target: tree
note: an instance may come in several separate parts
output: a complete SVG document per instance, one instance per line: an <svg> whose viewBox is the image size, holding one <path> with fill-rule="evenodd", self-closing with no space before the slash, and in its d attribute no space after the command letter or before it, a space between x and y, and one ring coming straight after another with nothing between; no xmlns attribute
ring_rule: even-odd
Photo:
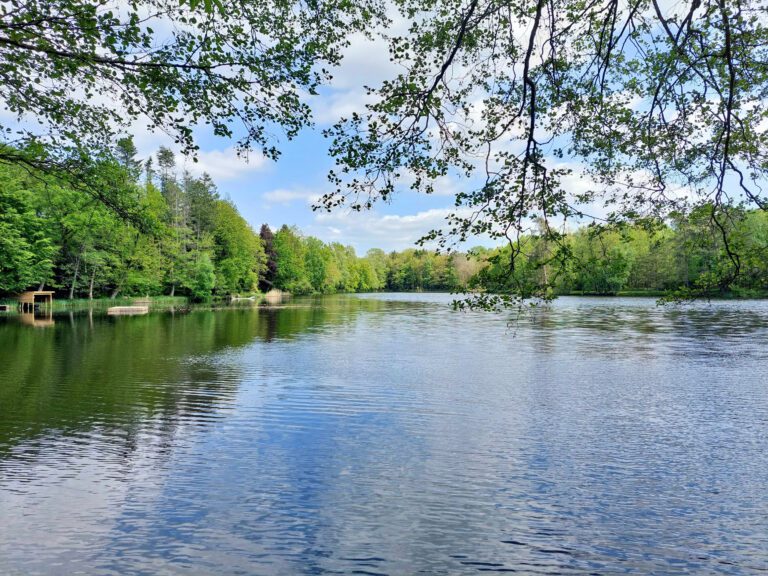
<svg viewBox="0 0 768 576"><path fill-rule="evenodd" d="M0 293L15 293L46 282L52 277L55 246L51 240L47 221L37 213L35 195L45 184L35 180L21 169L0 165L0 232Z"/></svg>
<svg viewBox="0 0 768 576"><path fill-rule="evenodd" d="M738 225L745 244L744 273L741 279L747 289L757 289L768 286L768 240L768 213L761 211L753 211L745 215L744 221Z"/></svg>
<svg viewBox="0 0 768 576"><path fill-rule="evenodd" d="M216 283L215 269L210 257L207 253L203 253L193 265L190 270L188 286L191 295L194 300L209 300Z"/></svg>
<svg viewBox="0 0 768 576"><path fill-rule="evenodd" d="M616 294L623 288L629 278L633 259L626 243L622 243L621 239L616 233L610 234L603 234L598 231L585 229L572 236L574 258L574 290L595 294L608 295Z"/></svg>
<svg viewBox="0 0 768 576"><path fill-rule="evenodd" d="M181 282L186 283L184 278L185 272L194 264L190 258L189 249L193 233L188 226L189 205L188 182L189 176L185 174L184 187L180 186L177 179L175 154L169 148L161 146L157 153L157 161L159 172L160 191L165 201L165 217L167 225L162 241L162 247L167 264L166 281L170 286L170 295L174 296L177 285Z"/></svg>
<svg viewBox="0 0 768 576"><path fill-rule="evenodd" d="M312 288L313 292L320 293L334 292L337 288L333 276L329 274L331 265L333 258L333 252L319 239L312 237L307 237L304 241L304 264L308 279Z"/></svg>
<svg viewBox="0 0 768 576"><path fill-rule="evenodd" d="M276 287L297 294L312 293L312 286L306 270L305 261L305 245L297 229L284 225L275 233L273 246L277 257L277 270L275 280Z"/></svg>
<svg viewBox="0 0 768 576"><path fill-rule="evenodd" d="M733 234L741 203L766 210L768 201L760 185L768 174L768 65L768 18L763 1L698 0L662 6L658 0L606 0L598 3L579 0L394 0L401 16L412 22L405 35L390 35L390 53L403 72L370 90L375 97L363 115L356 114L327 131L339 168L329 175L337 189L324 197L319 206L330 210L344 203L360 211L392 196L403 176L409 175L413 189L431 193L438 178L453 174L463 178L463 189L456 197L457 208L448 218L445 228L430 232L423 240L435 240L447 250L479 233L508 243L506 270L513 273L521 238L543 223L543 238L556 261L573 258L563 233L567 222L597 222L610 227L649 218L663 219L710 205L707 217L721 237L726 258L711 282L732 285L743 270L743 256ZM589 179L577 188L569 186L564 178L573 175Z"/></svg>
<svg viewBox="0 0 768 576"><path fill-rule="evenodd" d="M127 136L117 140L116 145L116 157L119 163L126 169L133 180L138 181L142 171L142 163L135 158L138 152L131 136Z"/></svg>
<svg viewBox="0 0 768 576"><path fill-rule="evenodd" d="M330 78L329 65L337 63L352 31L366 31L374 21L383 20L383 9L374 1L321 0L310 4L272 0L261 2L170 2L150 0L88 2L83 0L8 0L0 12L0 97L8 111L20 121L6 124L0 132L0 160L45 170L58 170L81 182L91 156L108 151L118 135L135 121L143 122L151 129L160 129L171 135L184 153L194 153L197 147L191 126L209 124L214 135L234 138L241 153L256 149L273 159L277 154L271 128L280 126L290 138L310 122L310 110L303 97L315 93L317 86Z"/></svg>
<svg viewBox="0 0 768 576"><path fill-rule="evenodd" d="M277 255L274 246L274 236L270 228L267 224L262 224L259 235L263 245L266 257L266 266L264 271L259 280L259 288L262 292L266 292L273 288L277 272Z"/></svg>
<svg viewBox="0 0 768 576"><path fill-rule="evenodd" d="M168 147L161 146L157 153L157 162L159 170L160 186L161 191L171 203L173 202L172 195L174 195L174 190L171 188L176 186L175 169L176 165L174 153Z"/></svg>
<svg viewBox="0 0 768 576"><path fill-rule="evenodd" d="M260 238L238 212L234 204L225 200L215 200L214 261L216 280L216 289L219 294L231 294L252 292L257 288L259 277L264 268L266 259Z"/></svg>
<svg viewBox="0 0 768 576"><path fill-rule="evenodd" d="M374 283L371 287L372 290L380 290L386 286L389 266L387 256L383 250L374 248L367 251L365 258L371 265L375 273L375 279Z"/></svg>
<svg viewBox="0 0 768 576"><path fill-rule="evenodd" d="M360 281L360 276L359 271L356 265L357 259L354 249L350 246L345 246L337 242L333 242L329 247L333 259L339 272L339 278L335 289L342 292L354 292L359 289Z"/></svg>
<svg viewBox="0 0 768 576"><path fill-rule="evenodd" d="M219 198L216 186L209 174L205 173L199 178L193 177L186 171L183 178L184 190L189 207L190 225L198 243L202 242L203 236L212 232L215 226L215 208L216 202Z"/></svg>

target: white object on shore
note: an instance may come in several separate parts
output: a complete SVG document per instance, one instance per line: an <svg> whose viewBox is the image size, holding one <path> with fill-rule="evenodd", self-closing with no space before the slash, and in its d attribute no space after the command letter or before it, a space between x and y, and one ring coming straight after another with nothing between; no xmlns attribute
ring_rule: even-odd
<svg viewBox="0 0 768 576"><path fill-rule="evenodd" d="M116 306L108 308L107 313L109 315L141 315L149 313L149 306Z"/></svg>

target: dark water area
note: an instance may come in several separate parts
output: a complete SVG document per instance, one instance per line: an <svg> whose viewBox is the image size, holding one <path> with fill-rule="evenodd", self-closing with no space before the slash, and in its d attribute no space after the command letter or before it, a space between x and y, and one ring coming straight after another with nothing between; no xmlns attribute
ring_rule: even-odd
<svg viewBox="0 0 768 576"><path fill-rule="evenodd" d="M506 572L552 574L754 574L768 572L768 302L722 302L662 308L645 299L566 298L523 318L451 311L449 295L376 295L300 299L283 308L226 310L113 318L86 314L56 316L52 327L32 327L11 316L0 319L0 574L465 574Z"/></svg>

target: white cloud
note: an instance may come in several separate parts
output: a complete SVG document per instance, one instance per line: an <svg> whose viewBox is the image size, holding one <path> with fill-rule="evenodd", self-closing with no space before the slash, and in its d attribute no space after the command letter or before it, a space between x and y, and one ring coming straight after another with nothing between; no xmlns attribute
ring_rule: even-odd
<svg viewBox="0 0 768 576"><path fill-rule="evenodd" d="M252 153L246 157L238 154L235 148L230 146L222 150L210 150L197 152L197 163L187 161L185 166L190 172L199 174L206 172L216 181L237 179L248 173L262 170L270 164L267 158L258 153Z"/></svg>
<svg viewBox="0 0 768 576"><path fill-rule="evenodd" d="M353 112L364 113L366 105L375 102L376 97L367 93L364 86L377 87L386 79L394 78L401 70L400 66L390 60L389 45L388 41L378 35L371 38L359 33L350 36L350 43L343 52L343 58L340 65L332 70L333 78L327 89L318 96L309 99L315 121L322 125L333 124L342 117L349 118ZM408 22L396 17L394 24L389 30L404 29Z"/></svg>
<svg viewBox="0 0 768 576"><path fill-rule="evenodd" d="M376 102L376 97L372 95L368 95L363 89L352 89L339 91L333 90L327 93L310 98L310 103L313 113L313 117L316 122L321 125L330 125L335 123L342 118L350 118L354 112L362 115L365 111L366 105Z"/></svg>
<svg viewBox="0 0 768 576"><path fill-rule="evenodd" d="M442 196L450 196L452 197L462 191L462 187L458 179L449 175L439 177L433 182L434 190L433 195Z"/></svg>
<svg viewBox="0 0 768 576"><path fill-rule="evenodd" d="M206 171L216 182L236 180L254 172L264 171L272 165L271 161L259 152L251 152L247 154L239 154L235 146L231 145L231 140L220 138L211 139L210 131L203 125L195 126L194 135L196 142L204 148L196 153L196 160L191 156L185 156L180 153L180 147L174 141L173 137L159 128L150 129L150 120L143 115L132 122L124 132L131 135L138 152L137 157L143 160L155 155L161 146L171 149L175 154L176 165L181 170L187 170L191 173L199 176Z"/></svg>
<svg viewBox="0 0 768 576"><path fill-rule="evenodd" d="M7 105L4 100L0 100L0 120L3 124L12 126L19 122L18 114L12 112L8 109Z"/></svg>
<svg viewBox="0 0 768 576"><path fill-rule="evenodd" d="M278 204L287 205L297 201L301 201L310 205L320 198L321 194L313 190L301 187L295 188L280 188L265 192L262 196L265 202L271 205Z"/></svg>
<svg viewBox="0 0 768 576"><path fill-rule="evenodd" d="M331 85L334 89L347 90L354 89L363 85L373 86L378 84L384 79L394 77L399 70L399 66L390 60L389 43L381 37L367 38L362 34L358 33L350 36L350 44L343 52L343 59L341 65L333 70L333 78Z"/></svg>
<svg viewBox="0 0 768 576"><path fill-rule="evenodd" d="M187 170L191 173L198 176L204 173L208 173L216 183L229 180L237 180L255 172L265 171L272 163L260 153L254 152L247 155L239 154L234 146L217 149L199 150L196 155L196 162L193 157L182 155L179 151L179 147L173 143L170 137L161 131L149 131L144 124L135 123L129 132L133 137L138 153L138 158L145 159L156 154L160 147L164 146L174 151L175 155L176 166L181 170Z"/></svg>
<svg viewBox="0 0 768 576"><path fill-rule="evenodd" d="M445 227L448 215L455 212L467 216L466 209L436 208L408 215L381 214L374 211L362 212L347 211L343 212L321 213L316 216L314 224L306 228L306 233L322 238L333 238L333 240L352 245L361 253L375 247L390 251L415 247L415 242L431 230ZM427 245L427 249L436 247Z"/></svg>

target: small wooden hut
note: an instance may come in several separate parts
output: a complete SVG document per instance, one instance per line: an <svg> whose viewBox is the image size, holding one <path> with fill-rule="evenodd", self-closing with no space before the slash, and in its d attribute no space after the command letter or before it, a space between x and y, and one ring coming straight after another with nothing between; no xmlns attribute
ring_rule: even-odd
<svg viewBox="0 0 768 576"><path fill-rule="evenodd" d="M22 312L35 312L35 307L41 303L48 308L52 310L52 304L54 291L26 291L18 296L19 307Z"/></svg>

